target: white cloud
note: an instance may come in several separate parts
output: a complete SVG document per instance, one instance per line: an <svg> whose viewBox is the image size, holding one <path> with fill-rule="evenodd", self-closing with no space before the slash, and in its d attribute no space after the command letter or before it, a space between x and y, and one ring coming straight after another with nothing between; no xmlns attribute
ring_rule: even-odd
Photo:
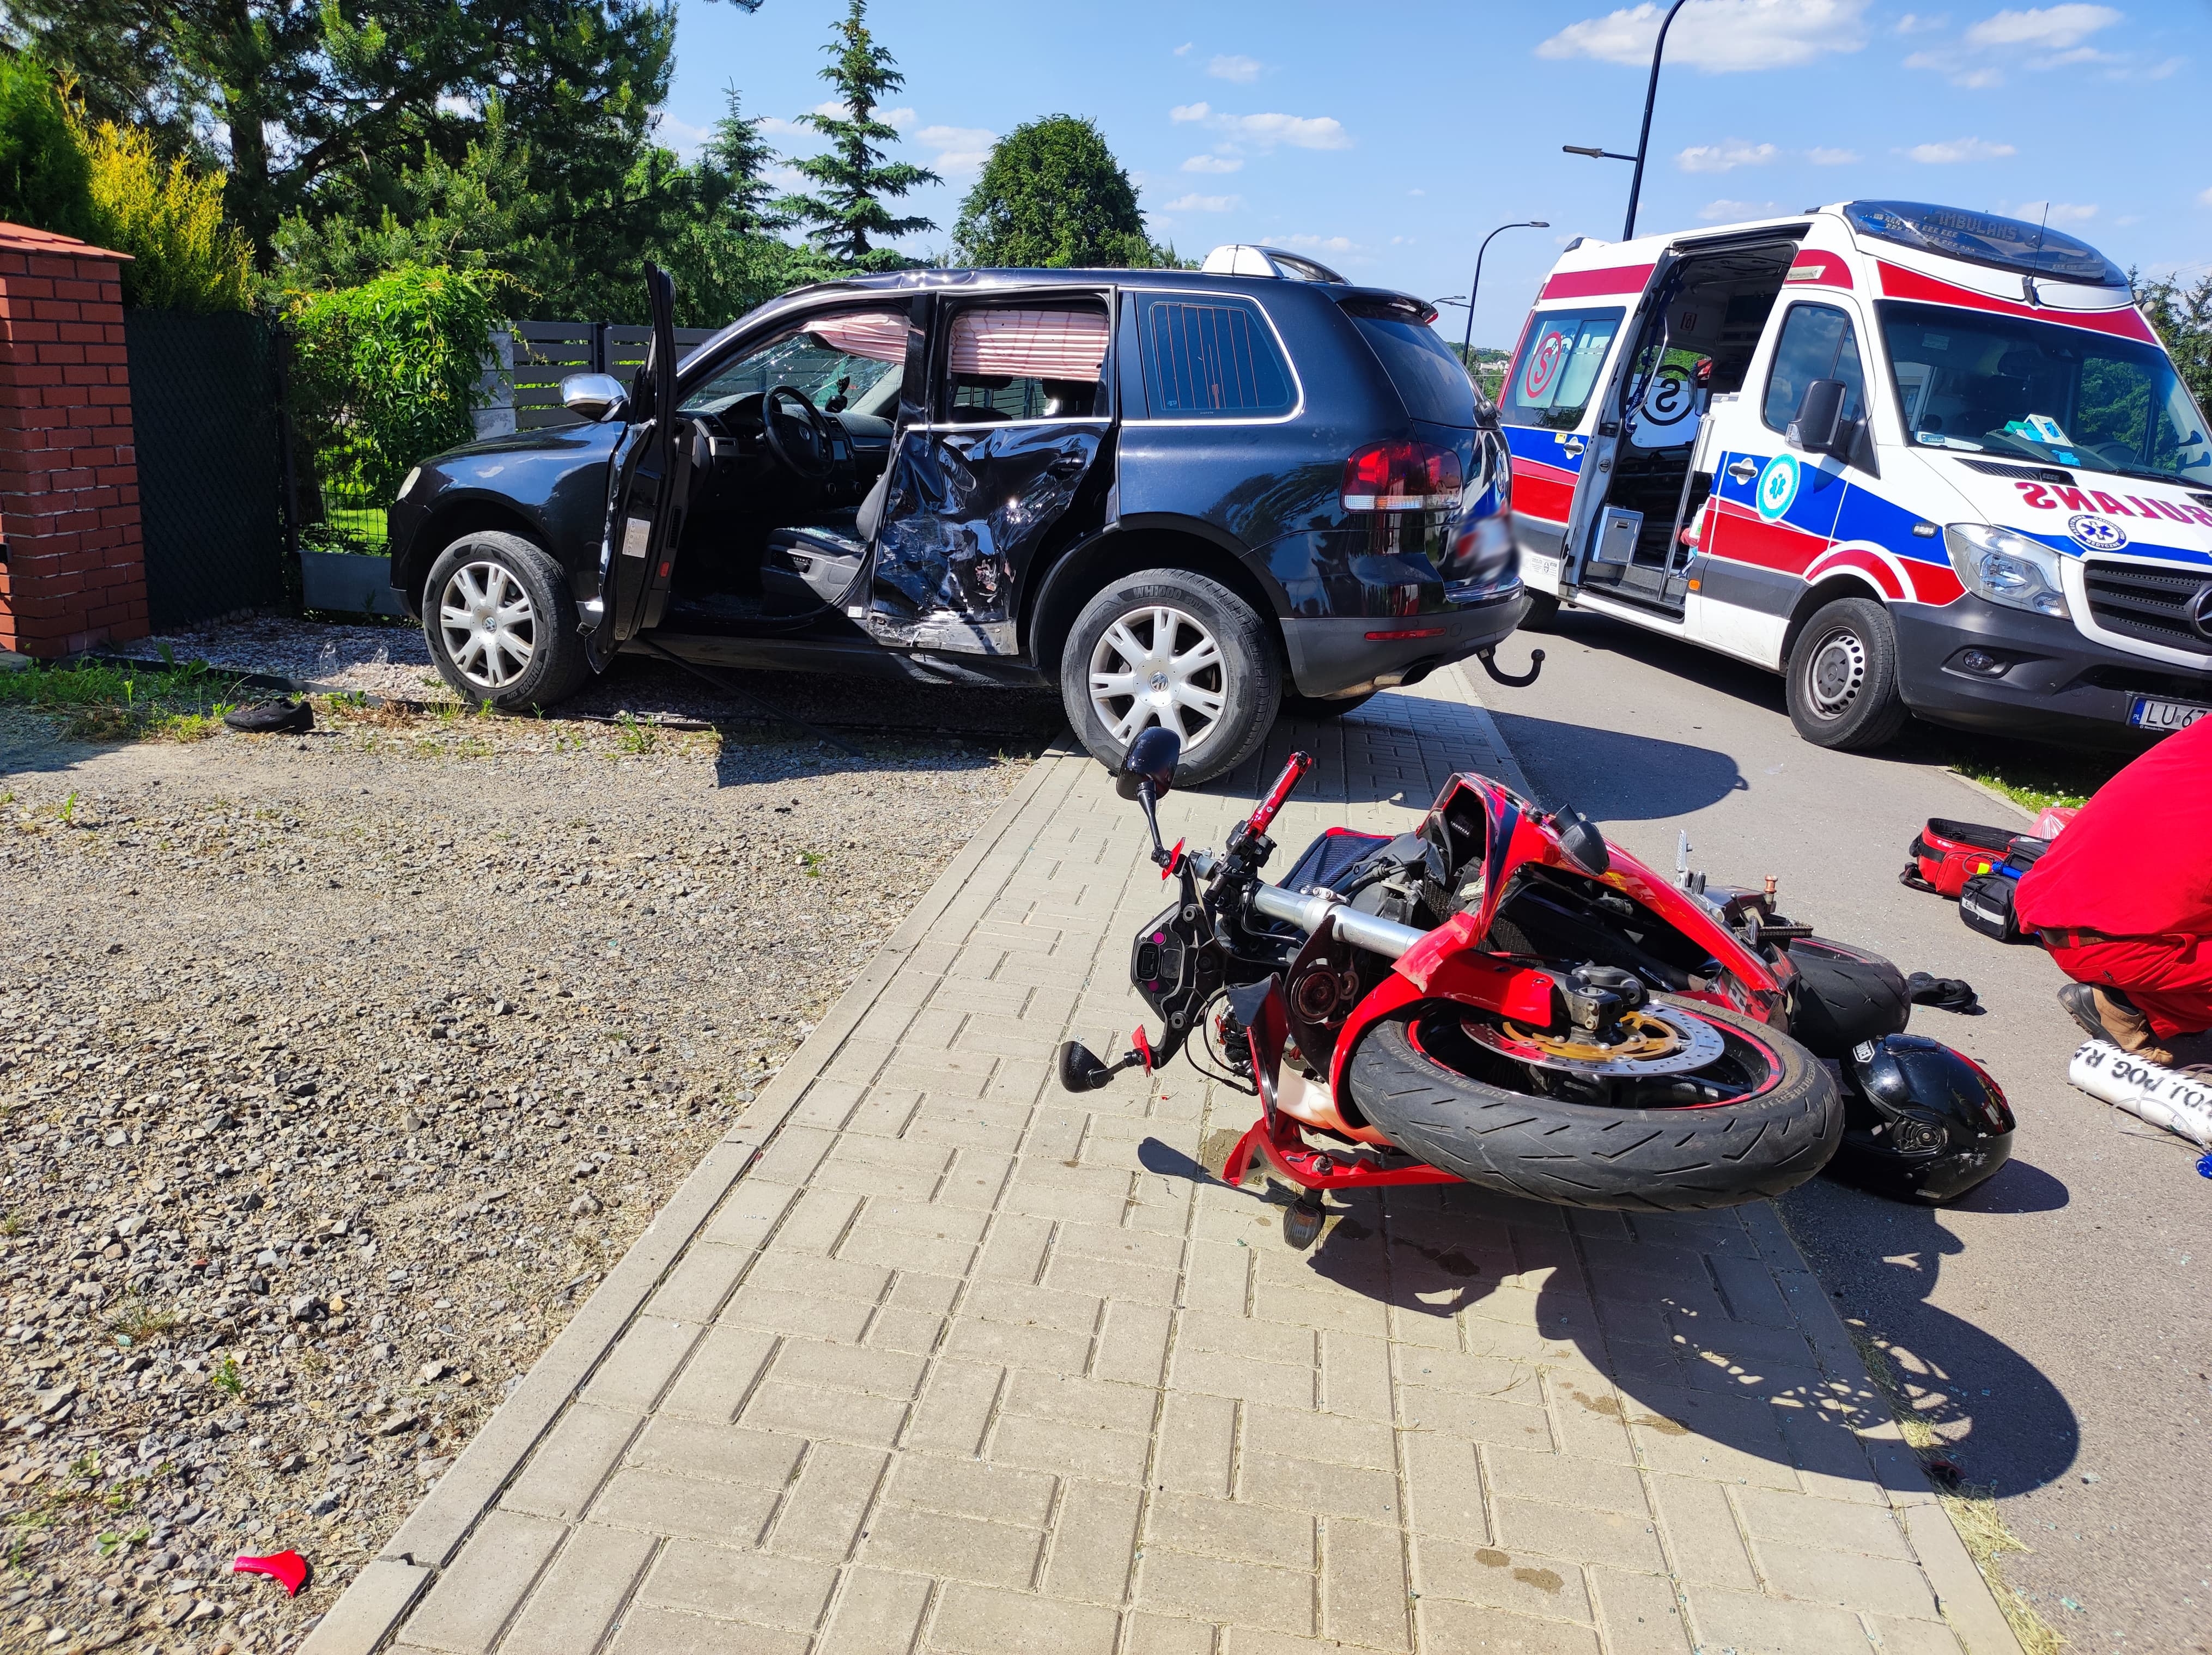
<svg viewBox="0 0 2212 1655"><path fill-rule="evenodd" d="M1923 142L1902 151L1916 162L1936 165L1952 164L2006 158L2016 154L2016 147L2008 143L1990 143L1977 136L1942 142Z"/></svg>
<svg viewBox="0 0 2212 1655"><path fill-rule="evenodd" d="M1292 251L1340 253L1352 253L1364 251L1360 245L1344 236L1322 237L1309 234L1291 234L1275 239L1275 244Z"/></svg>
<svg viewBox="0 0 2212 1655"><path fill-rule="evenodd" d="M1753 143L1733 136L1717 144L1692 146L1681 150L1676 157L1677 164L1683 171L1692 173L1726 173L1739 167L1762 165L1772 161L1778 152L1772 142Z"/></svg>
<svg viewBox="0 0 2212 1655"><path fill-rule="evenodd" d="M1408 190L1407 193L1410 197L1425 197L1425 190L1419 187L1415 187Z"/></svg>
<svg viewBox="0 0 2212 1655"><path fill-rule="evenodd" d="M1685 9L1668 37L1668 60L1715 74L1803 66L1826 53L1857 52L1867 41L1864 17L1869 0L1698 0ZM1574 23L1538 45L1537 54L1548 58L1588 58L1638 67L1649 65L1665 7L1648 3Z"/></svg>
<svg viewBox="0 0 2212 1655"><path fill-rule="evenodd" d="M2054 226L2085 223L2097 217L2100 209L2097 204L2035 201L2002 209L2008 215L2031 223L2045 223Z"/></svg>
<svg viewBox="0 0 2212 1655"><path fill-rule="evenodd" d="M1948 26L1949 20L1947 14L1941 14L1932 16L1923 16L1911 12L1902 15L1894 25L1894 33L1906 36L1936 31Z"/></svg>
<svg viewBox="0 0 2212 1655"><path fill-rule="evenodd" d="M2198 194L2197 199L2199 204L2212 208L2212 188L2208 188Z"/></svg>
<svg viewBox="0 0 2212 1655"><path fill-rule="evenodd" d="M1862 159L1856 152L1845 148L1817 146L1806 152L1808 161L1816 166L1836 166L1856 164Z"/></svg>
<svg viewBox="0 0 2212 1655"><path fill-rule="evenodd" d="M1966 28L1955 45L1915 52L1905 59L1905 68L1943 73L1954 85L1969 89L1984 89L2004 84L2008 69L2045 71L2086 64L2110 64L2114 78L2130 78L2130 59L2126 55L2106 52L2083 42L2124 20L2122 12L2110 6L2082 3L2063 3L2053 6L2000 10ZM2143 70L2147 76L2156 77L2156 67Z"/></svg>
<svg viewBox="0 0 2212 1655"><path fill-rule="evenodd" d="M1206 196L1191 193L1165 203L1162 210L1177 212L1191 211L1217 213L1232 210L1241 204L1241 197L1236 195Z"/></svg>
<svg viewBox="0 0 2212 1655"><path fill-rule="evenodd" d="M1182 45L1174 49L1173 55L1180 58L1187 56L1194 50L1194 43L1187 41Z"/></svg>
<svg viewBox="0 0 2212 1655"><path fill-rule="evenodd" d="M1777 215L1780 210L1777 203L1771 202L1761 203L1723 198L1712 201L1699 210L1697 215L1702 222L1716 222L1759 219Z"/></svg>
<svg viewBox="0 0 2212 1655"><path fill-rule="evenodd" d="M1258 80L1263 67L1258 60L1242 55L1217 55L1209 61L1206 72L1211 76L1239 84L1249 84Z"/></svg>
<svg viewBox="0 0 2212 1655"><path fill-rule="evenodd" d="M947 178L979 171L987 161L996 141L996 134L986 129L969 129L943 125L933 125L921 128L911 135L915 143L934 155L927 165Z"/></svg>
<svg viewBox="0 0 2212 1655"><path fill-rule="evenodd" d="M1969 47L2023 46L2054 51L2074 46L2088 36L2121 21L2122 14L2113 8L2093 4L2067 3L2044 8L2000 11L1967 28L1963 38Z"/></svg>
<svg viewBox="0 0 2212 1655"><path fill-rule="evenodd" d="M1233 173L1241 169L1245 163L1238 157L1202 154L1190 156L1182 165L1181 170L1188 173L1218 174Z"/></svg>
<svg viewBox="0 0 2212 1655"><path fill-rule="evenodd" d="M902 106L878 112L878 118L894 128L902 131L915 124L918 118L915 110Z"/></svg>
<svg viewBox="0 0 2212 1655"><path fill-rule="evenodd" d="M712 128L695 125L664 112L657 116L653 130L655 140L688 162L695 158L712 134Z"/></svg>
<svg viewBox="0 0 2212 1655"><path fill-rule="evenodd" d="M1240 116L1221 116L1218 120L1224 130L1256 148L1266 149L1280 143L1309 149L1337 149L1349 147L1352 141L1339 120L1328 117L1300 117L1274 112Z"/></svg>
<svg viewBox="0 0 2212 1655"><path fill-rule="evenodd" d="M1328 116L1312 117L1270 112L1240 115L1214 110L1204 101L1170 109L1170 120L1178 124L1202 124L1224 136L1218 149L1225 155L1244 150L1267 152L1280 145L1311 149L1339 149L1351 147L1352 140L1340 121Z"/></svg>

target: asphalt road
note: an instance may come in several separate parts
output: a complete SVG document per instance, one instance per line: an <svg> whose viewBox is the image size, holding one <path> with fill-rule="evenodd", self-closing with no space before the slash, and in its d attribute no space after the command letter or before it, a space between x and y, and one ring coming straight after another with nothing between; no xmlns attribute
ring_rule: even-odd
<svg viewBox="0 0 2212 1655"><path fill-rule="evenodd" d="M1784 1214L1845 1314L1884 1343L1971 1482L1992 1485L2009 1529L2033 1550L2006 1559L2005 1575L2077 1649L2212 1652L2212 1183L2197 1175L2191 1148L2074 1090L2064 1076L2080 1034L2052 998L2063 978L2038 948L2002 946L1966 929L1952 904L1898 883L1907 842L1929 815L2007 823L2008 808L1942 770L1911 734L1895 755L1827 753L1795 737L1778 677L1593 616L1566 615L1554 636L1517 638L1502 652L1517 667L1531 643L1550 656L1538 684L1516 691L1476 681L1544 804L1572 803L1662 873L1674 868L1678 831L1687 829L1696 865L1718 882L1747 885L1775 874L1786 915L1890 955L1904 968L1969 979L1987 1009L1977 1017L1916 1007L1911 1027L1971 1053L2000 1080L2021 1120L2013 1161L1988 1184L1948 1209L1907 1208L1821 1179L1786 1199ZM2144 876L2156 877L2156 824L2145 824Z"/></svg>

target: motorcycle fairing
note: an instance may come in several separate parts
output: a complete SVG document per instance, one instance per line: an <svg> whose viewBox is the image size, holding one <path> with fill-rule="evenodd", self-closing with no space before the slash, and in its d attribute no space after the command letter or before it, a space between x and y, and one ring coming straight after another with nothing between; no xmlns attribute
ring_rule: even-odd
<svg viewBox="0 0 2212 1655"><path fill-rule="evenodd" d="M1613 889L1708 954L1723 967L1719 979L1689 997L1732 1007L1764 1021L1786 1022L1787 963L1773 970L1705 906L1614 846L1606 874L1592 876L1565 855L1547 821L1504 785L1474 773L1461 773L1446 782L1420 831L1443 851L1456 883L1479 856L1485 882L1478 906L1453 916L1394 963L1390 974L1357 1005L1337 1035L1328 1064L1331 1100L1356 1137L1375 1142L1351 1097L1347 1079L1351 1055L1373 1024L1423 999L1445 999L1540 1028L1554 1021L1553 976L1484 948L1492 926L1527 870L1542 868Z"/></svg>
<svg viewBox="0 0 2212 1655"><path fill-rule="evenodd" d="M1784 987L1790 973L1785 964L1778 973L1716 918L1710 910L1610 841L1611 865L1603 876L1591 876L1566 856L1549 827L1509 788L1480 774L1462 772L1448 779L1423 826L1423 834L1446 848L1458 878L1476 852L1464 843L1477 819L1481 823L1484 887L1474 919L1474 938L1486 939L1500 911L1514 894L1514 876L1533 864L1615 889L1662 923L1709 950L1734 983L1717 985L1716 999L1770 1022L1784 1014Z"/></svg>

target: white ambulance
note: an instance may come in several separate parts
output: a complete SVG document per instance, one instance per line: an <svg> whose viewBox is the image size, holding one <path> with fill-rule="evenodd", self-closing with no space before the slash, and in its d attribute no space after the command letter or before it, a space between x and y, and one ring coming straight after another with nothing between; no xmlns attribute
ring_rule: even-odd
<svg viewBox="0 0 2212 1655"><path fill-rule="evenodd" d="M2212 712L2212 446L2206 423L2116 266L2080 240L2030 223L1914 203L1854 202L1783 218L1567 248L1542 288L1501 389L1499 415L1513 457L1513 514L1535 625L1564 604L1701 645L1786 675L1789 711L1800 734L1822 746L1866 749L1889 740L1911 712L1940 724L2074 739L2162 734Z"/></svg>

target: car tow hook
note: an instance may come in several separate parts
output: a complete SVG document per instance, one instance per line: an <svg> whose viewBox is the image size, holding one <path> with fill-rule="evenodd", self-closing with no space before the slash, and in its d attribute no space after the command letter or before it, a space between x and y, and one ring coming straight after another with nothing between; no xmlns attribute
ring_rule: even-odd
<svg viewBox="0 0 2212 1655"><path fill-rule="evenodd" d="M1516 688L1526 687L1536 682L1546 658L1545 652L1540 648L1532 651L1529 669L1525 674L1513 674L1502 670L1494 660L1494 647L1486 647L1476 651L1477 658L1491 678L1502 685Z"/></svg>

